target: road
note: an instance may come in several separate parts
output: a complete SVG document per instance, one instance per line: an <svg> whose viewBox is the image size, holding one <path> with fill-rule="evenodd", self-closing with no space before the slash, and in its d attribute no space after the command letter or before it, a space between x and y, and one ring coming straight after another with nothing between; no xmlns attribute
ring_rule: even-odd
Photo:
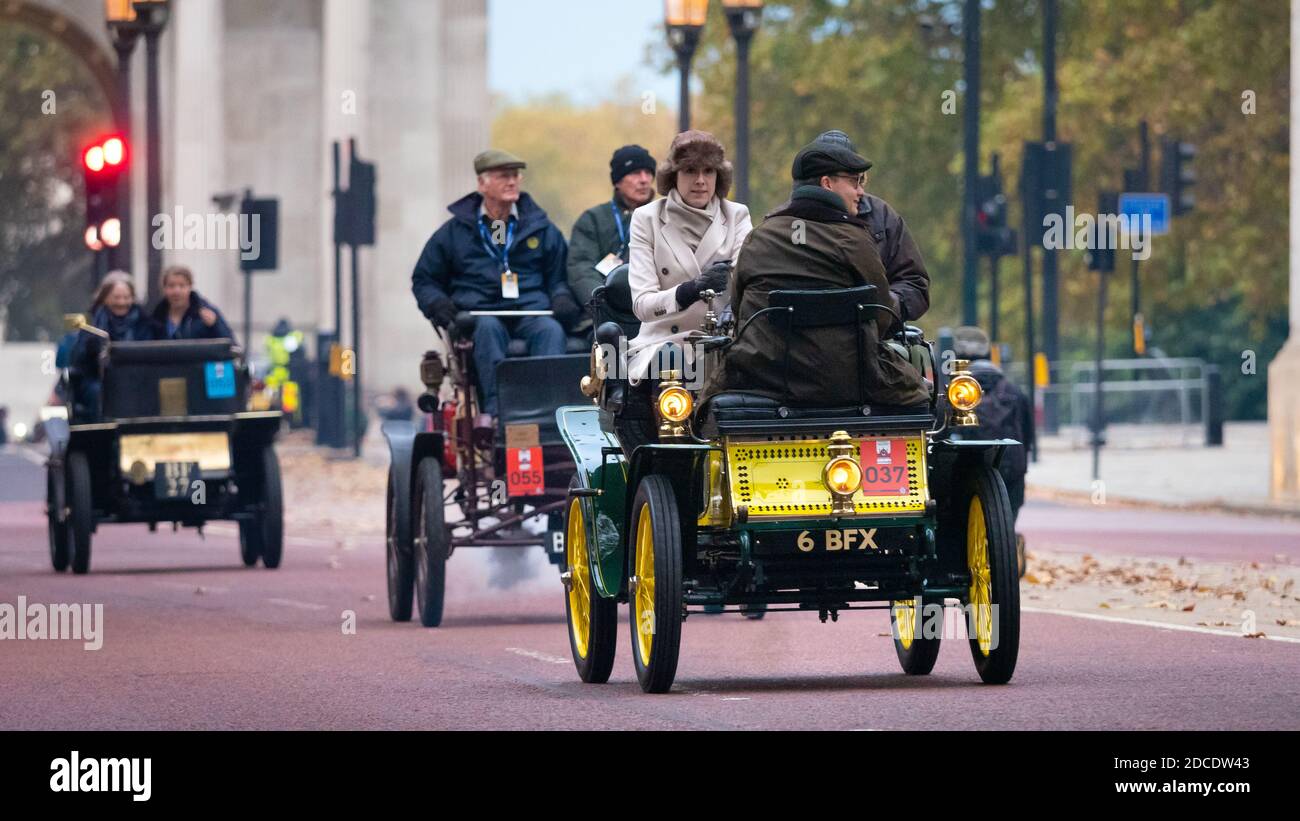
<svg viewBox="0 0 1300 821"><path fill-rule="evenodd" d="M290 535L280 570L242 568L233 529L214 525L202 539L192 531L148 533L142 526L102 527L95 541L91 575L54 574L48 565L38 461L11 448L0 454L0 601L103 603L103 647L89 651L78 641L0 640L0 729L469 729L1300 729L1300 642L1255 640L1208 630L1163 630L1141 616L1113 622L1043 611L1025 612L1019 666L1010 686L980 686L964 640L945 641L934 674L911 679L899 673L884 613L849 613L832 625L805 614L774 614L757 623L733 615L693 616L686 622L677 684L667 696L644 696L635 683L624 624L613 678L603 687L581 684L569 658L561 586L540 553L516 554L513 569L481 551L460 551L450 560L447 617L439 630L390 622L386 613L382 538L347 545L326 536ZM1285 521L1114 508L1090 509L1031 503L1021 516L1030 543L1065 552L1300 563L1300 525ZM492 587L504 567L525 579L506 589ZM355 635L344 633L345 611L355 612Z"/></svg>

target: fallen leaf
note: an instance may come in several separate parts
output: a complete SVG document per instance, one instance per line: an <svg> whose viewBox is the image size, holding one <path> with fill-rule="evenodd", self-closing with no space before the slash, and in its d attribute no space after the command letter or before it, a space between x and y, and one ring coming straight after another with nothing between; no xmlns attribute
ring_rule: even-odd
<svg viewBox="0 0 1300 821"><path fill-rule="evenodd" d="M1278 625L1286 627L1300 627L1300 620L1287 618L1285 619L1276 619Z"/></svg>
<svg viewBox="0 0 1300 821"><path fill-rule="evenodd" d="M1262 631L1251 633L1244 633L1243 637L1252 639L1261 638L1265 637L1266 634Z"/></svg>
<svg viewBox="0 0 1300 821"><path fill-rule="evenodd" d="M1183 606L1182 611L1185 612L1190 612L1194 611L1196 605L1195 602L1192 602Z"/></svg>

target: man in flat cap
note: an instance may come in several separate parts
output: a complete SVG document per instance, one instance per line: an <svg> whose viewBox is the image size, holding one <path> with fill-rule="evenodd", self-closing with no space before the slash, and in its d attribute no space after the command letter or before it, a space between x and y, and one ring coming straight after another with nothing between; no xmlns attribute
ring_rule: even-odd
<svg viewBox="0 0 1300 821"><path fill-rule="evenodd" d="M819 290L874 285L880 302L889 305L889 285L877 246L865 221L857 214L864 174L871 163L844 145L814 141L797 153L791 169L795 185L791 201L752 231L738 255L732 291L732 303L738 327L769 305L769 292L778 289ZM792 329L787 368L784 326L769 313L750 328L725 353L723 365L710 381L709 394L719 390L745 390L781 399L787 395L800 405L815 407L851 406L859 403L858 380L845 370L857 367L858 333L854 327L838 325ZM928 391L920 374L903 355L881 341L898 326L891 312L878 308L874 313L876 333L863 341L867 360L862 362L868 402L896 406L914 406L928 402Z"/></svg>
<svg viewBox="0 0 1300 821"><path fill-rule="evenodd" d="M604 284L605 279L613 269L629 260L628 249L632 211L653 199L656 161L645 148L638 145L628 145L615 150L610 162L610 178L614 188L611 199L593 206L579 216L571 232L568 259L568 282L580 304L586 304L596 288Z"/></svg>
<svg viewBox="0 0 1300 821"><path fill-rule="evenodd" d="M928 310L930 278L919 249L901 216L883 198L867 193L865 189L859 192L855 213L866 223L885 269L894 306L905 322L914 322ZM819 135L814 142L838 145L856 153L856 147L844 131L830 130ZM872 164L868 159L866 167L871 168ZM782 204L777 210L782 210L787 206Z"/></svg>
<svg viewBox="0 0 1300 821"><path fill-rule="evenodd" d="M478 189L448 206L452 216L428 240L412 273L412 290L421 311L437 326L448 327L459 311L552 310L555 315L506 318L478 316L474 333L474 353L484 411L474 426L491 429L497 411L496 366L505 357L511 338L525 340L530 356L562 355L565 351L565 328L581 319L581 311L565 280L567 245L560 231L528 194L520 189L525 162L506 151L491 149L480 153L474 161Z"/></svg>

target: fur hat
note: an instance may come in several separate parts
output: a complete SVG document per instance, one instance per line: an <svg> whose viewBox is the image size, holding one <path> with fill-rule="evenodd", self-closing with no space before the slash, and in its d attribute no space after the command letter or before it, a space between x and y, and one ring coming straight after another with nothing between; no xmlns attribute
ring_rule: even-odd
<svg viewBox="0 0 1300 821"><path fill-rule="evenodd" d="M678 171L685 168L698 168L713 169L717 171L717 182L715 192L719 199L725 199L730 190L733 177L733 164L726 160L724 147L711 133L695 130L689 130L676 135L670 147L667 159L659 163L656 174L656 189L660 195L667 196L676 186Z"/></svg>

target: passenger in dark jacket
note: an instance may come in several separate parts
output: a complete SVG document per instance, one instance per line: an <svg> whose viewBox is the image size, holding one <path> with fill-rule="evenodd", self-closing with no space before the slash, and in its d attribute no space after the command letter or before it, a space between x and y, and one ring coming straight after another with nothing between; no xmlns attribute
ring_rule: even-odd
<svg viewBox="0 0 1300 821"><path fill-rule="evenodd" d="M235 338L233 332L219 310L193 289L193 275L187 267L173 266L164 271L161 278L161 285L164 296L152 313L157 338L170 340Z"/></svg>
<svg viewBox="0 0 1300 821"><path fill-rule="evenodd" d="M919 249L901 216L884 199L863 191L858 199L857 214L866 225L875 245L879 257L884 267L894 305L904 322L914 322L928 310L930 278ZM856 153L853 143L843 131L834 130L821 133L814 142L843 146ZM788 207L787 203L775 209L781 211ZM866 166L871 167L869 159Z"/></svg>
<svg viewBox="0 0 1300 821"><path fill-rule="evenodd" d="M89 324L108 332L110 341L147 341L155 338L153 323L136 301L136 295L131 277L123 271L113 271L106 275L97 290L89 312ZM72 348L69 365L75 389L74 410L92 418L98 415L100 383L98 358L102 347L101 337L82 330Z"/></svg>
<svg viewBox="0 0 1300 821"><path fill-rule="evenodd" d="M593 206L579 216L571 231L567 261L568 282L579 303L585 305L590 301L593 291L604 283L610 271L629 260L631 212L653 200L656 162L646 149L638 145L628 145L617 149L610 161L610 175L614 188L611 199Z"/></svg>
<svg viewBox="0 0 1300 821"><path fill-rule="evenodd" d="M511 318L478 317L474 334L474 357L485 410L475 422L477 428L490 428L497 411L496 366L505 357L511 337L527 342L529 356L562 355L565 351L565 329L581 319L581 311L566 282L565 269L567 245L561 233L528 194L520 191L524 162L504 151L488 150L475 157L478 189L449 206L452 217L429 238L412 273L412 290L421 312L437 326L448 327L460 311L552 310L555 315Z"/></svg>
<svg viewBox="0 0 1300 821"><path fill-rule="evenodd" d="M884 268L865 222L851 210L861 194L861 178L868 161L846 148L814 142L799 152L791 169L797 183L791 202L751 232L739 254L732 286L732 302L738 328L768 306L771 290L822 290L874 285L880 303L887 304L888 285ZM854 326L836 325L795 328L791 331L787 370L785 324L771 314L760 317L725 353L707 393L723 390L749 391L809 407L841 407L867 403L906 407L927 403L929 394L922 377L907 359L883 341L897 324L891 312L875 308L862 334L863 358L858 360L859 334Z"/></svg>

